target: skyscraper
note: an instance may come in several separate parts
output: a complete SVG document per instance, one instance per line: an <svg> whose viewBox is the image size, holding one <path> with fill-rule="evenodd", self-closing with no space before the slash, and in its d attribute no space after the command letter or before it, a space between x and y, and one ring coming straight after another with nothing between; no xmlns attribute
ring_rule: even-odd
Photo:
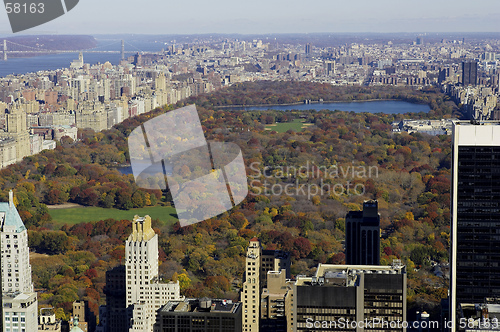
<svg viewBox="0 0 500 332"><path fill-rule="evenodd" d="M260 242L257 238L252 238L247 249L246 263L243 287L240 296L241 302L243 303L242 326L242 331L247 332L256 332L260 331L261 300L260 296L263 289L265 293L270 273L271 276L280 275L285 281L284 288L286 285L286 279L290 277L290 253L279 250L262 250ZM273 271L278 274L272 274Z"/></svg>
<svg viewBox="0 0 500 332"><path fill-rule="evenodd" d="M184 297L180 296L179 282L162 283L158 273L159 262L158 257L158 238L151 226L151 218L147 216L143 217L135 216L132 222L132 232L126 242L125 252L126 258L125 268L118 267L107 273L107 284L105 288L108 306L101 306L100 310L105 316L98 327L98 331L122 331L153 332L153 326L156 320L157 310L169 301L183 301ZM119 319L124 320L116 324Z"/></svg>
<svg viewBox="0 0 500 332"><path fill-rule="evenodd" d="M336 65L335 61L326 61L325 64L326 75L328 76L332 76L336 74Z"/></svg>
<svg viewBox="0 0 500 332"><path fill-rule="evenodd" d="M245 278L241 295L241 301L243 304L242 330L245 332L255 332L259 331L260 301L260 270L262 250L259 239L254 238L250 240L247 250L246 263Z"/></svg>
<svg viewBox="0 0 500 332"><path fill-rule="evenodd" d="M30 134L28 128L27 130L26 112L23 108L22 100L17 100L9 105L9 109L5 116L5 122L6 126L5 131L0 131L0 138L13 138L16 142L16 155L17 161L21 161L24 157L29 155L30 151Z"/></svg>
<svg viewBox="0 0 500 332"><path fill-rule="evenodd" d="M33 290L33 285L31 277L31 267L29 260L28 236L26 227L25 227L14 204L13 192L10 190L8 203L0 203L0 222L2 254L1 264L2 282L3 319L5 331L9 330L14 331L13 327L19 327L19 331L34 332L38 331L37 306L37 295Z"/></svg>
<svg viewBox="0 0 500 332"><path fill-rule="evenodd" d="M307 55L311 54L312 49L312 45L309 43L308 42L305 46L305 54Z"/></svg>
<svg viewBox="0 0 500 332"><path fill-rule="evenodd" d="M115 332L128 331L129 325L129 316L132 316L127 309L126 302L126 294L127 290L126 283L126 273L125 266L121 265L106 272L106 285L104 288L104 292L106 295L106 304L105 309L106 321L107 329L103 332ZM100 316L100 322L102 319Z"/></svg>
<svg viewBox="0 0 500 332"><path fill-rule="evenodd" d="M478 63L474 61L470 61L472 62L462 62L462 84L465 86L471 85L475 86L477 83L477 79Z"/></svg>
<svg viewBox="0 0 500 332"><path fill-rule="evenodd" d="M365 201L363 205L363 211L350 211L346 216L346 264L353 265L380 265L380 216L378 213L378 203L375 199L370 201Z"/></svg>
<svg viewBox="0 0 500 332"><path fill-rule="evenodd" d="M483 303L486 297L500 297L500 122L457 122L453 124L452 177L452 201L450 279L450 314L452 319L456 318L459 306L465 304ZM457 329L456 322L452 330Z"/></svg>
<svg viewBox="0 0 500 332"><path fill-rule="evenodd" d="M13 192L10 190L8 203L0 203L0 215L2 243L2 252L4 253L2 257L2 288L3 292L33 292L33 285L31 277L31 267L29 260L28 236L26 227L24 225L14 204Z"/></svg>

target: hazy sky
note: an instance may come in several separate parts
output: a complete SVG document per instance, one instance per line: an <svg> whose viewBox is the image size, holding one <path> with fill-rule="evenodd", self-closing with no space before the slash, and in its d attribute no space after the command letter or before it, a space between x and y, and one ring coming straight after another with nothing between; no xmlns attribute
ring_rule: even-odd
<svg viewBox="0 0 500 332"><path fill-rule="evenodd" d="M227 33L251 34L256 33L301 33L324 32L500 32L500 0L420 0L416 1L400 0L359 0L355 1L319 0L299 1L253 0L249 1L233 0L193 0L189 1L155 0L80 0L79 4L71 11L56 20L26 31L26 33L87 34L139 33L160 34ZM0 9L0 35L11 32L5 9Z"/></svg>

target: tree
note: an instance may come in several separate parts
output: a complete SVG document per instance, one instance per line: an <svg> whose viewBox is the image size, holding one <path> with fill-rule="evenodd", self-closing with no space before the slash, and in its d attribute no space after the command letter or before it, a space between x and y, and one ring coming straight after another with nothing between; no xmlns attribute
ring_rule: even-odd
<svg viewBox="0 0 500 332"><path fill-rule="evenodd" d="M119 190L116 196L116 204L118 208L126 210L133 208L133 205L130 194L127 190L123 189Z"/></svg>
<svg viewBox="0 0 500 332"><path fill-rule="evenodd" d="M230 220L231 224L237 229L241 229L245 228L248 224L248 220L245 217L241 212L236 212L231 215Z"/></svg>
<svg viewBox="0 0 500 332"><path fill-rule="evenodd" d="M305 238L301 237L295 239L293 247L294 247L294 252L296 257L299 258L304 258L308 256L312 249L310 242L310 241Z"/></svg>
<svg viewBox="0 0 500 332"><path fill-rule="evenodd" d="M145 204L144 195L141 190L140 192L139 190L132 195L131 200L133 207L137 208L141 208L144 207Z"/></svg>
<svg viewBox="0 0 500 332"><path fill-rule="evenodd" d="M191 286L191 280L188 276L186 272L185 272L180 274L176 277L179 282L180 289L183 290Z"/></svg>

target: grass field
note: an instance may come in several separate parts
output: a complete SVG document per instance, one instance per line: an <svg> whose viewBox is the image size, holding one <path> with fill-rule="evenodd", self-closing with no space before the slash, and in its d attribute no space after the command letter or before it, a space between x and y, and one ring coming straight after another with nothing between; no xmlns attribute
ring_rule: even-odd
<svg viewBox="0 0 500 332"><path fill-rule="evenodd" d="M305 124L303 119L296 119L292 122L284 123L278 123L271 125L267 125L266 124L265 129L271 131L275 131L279 133L283 133L291 129L297 132L300 132L312 124Z"/></svg>
<svg viewBox="0 0 500 332"><path fill-rule="evenodd" d="M135 215L143 216L148 215L153 219L157 218L165 224L172 224L177 221L175 208L171 207L157 206L150 207L127 210L108 209L97 207L85 207L62 209L56 209L48 210L53 219L53 222L59 227L65 224L71 225L84 222L104 220L110 218L120 220L124 219L128 220L132 220Z"/></svg>

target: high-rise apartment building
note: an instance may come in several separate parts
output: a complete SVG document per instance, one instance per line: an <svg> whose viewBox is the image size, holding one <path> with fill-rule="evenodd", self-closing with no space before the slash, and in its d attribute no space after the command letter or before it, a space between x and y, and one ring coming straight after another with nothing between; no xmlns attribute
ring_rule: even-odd
<svg viewBox="0 0 500 332"><path fill-rule="evenodd" d="M292 332L293 326L293 281L287 279L285 270L279 271L271 271L267 272L267 286L262 291L260 305L261 309L260 316L260 332Z"/></svg>
<svg viewBox="0 0 500 332"><path fill-rule="evenodd" d="M380 265L380 216L378 213L378 202L374 200L363 202L363 211L350 211L346 216L346 264L351 265Z"/></svg>
<svg viewBox="0 0 500 332"><path fill-rule="evenodd" d="M325 71L327 76L332 76L336 74L336 64L334 60L332 61L326 61L325 64Z"/></svg>
<svg viewBox="0 0 500 332"><path fill-rule="evenodd" d="M244 279L241 295L241 301L243 304L243 311L242 320L243 332L259 332L260 298L260 271L262 250L259 239L254 238L250 240L247 250L245 269L245 281Z"/></svg>
<svg viewBox="0 0 500 332"><path fill-rule="evenodd" d="M298 276L293 291L294 296L293 303L293 332L326 331L364 331L363 326L348 324L348 322L371 322L371 330L382 331L405 331L398 322L406 321L406 268L397 261L391 266L341 265L319 264L315 276L311 277Z"/></svg>
<svg viewBox="0 0 500 332"><path fill-rule="evenodd" d="M21 101L18 100L9 105L9 109L5 116L6 127L4 132L0 132L0 139L13 138L15 141L16 146L15 150L16 156L17 161L21 161L24 157L30 155L30 136L29 131L27 128L27 116L26 112L22 108Z"/></svg>
<svg viewBox="0 0 500 332"><path fill-rule="evenodd" d="M126 283L126 271L125 266L121 265L106 272L106 285L104 288L104 292L106 295L106 309L104 314L106 315L106 324L101 324L107 326L104 332L115 332L128 331L130 318L131 314L127 308L126 301L126 294L127 290Z"/></svg>
<svg viewBox="0 0 500 332"><path fill-rule="evenodd" d="M158 75L155 79L155 90L159 91L163 91L167 90L167 83L166 78L163 72L162 72L158 74Z"/></svg>
<svg viewBox="0 0 500 332"><path fill-rule="evenodd" d="M466 304L483 304L486 297L500 297L500 140L500 122L470 122L458 121L453 124L452 177L452 201L450 277L450 312L451 318L456 318L460 307ZM452 331L456 330L458 324L454 324Z"/></svg>
<svg viewBox="0 0 500 332"><path fill-rule="evenodd" d="M312 50L312 45L309 43L308 42L305 46L305 54L307 55L311 54Z"/></svg>
<svg viewBox="0 0 500 332"><path fill-rule="evenodd" d="M29 262L28 233L24 225L14 204L13 192L9 191L9 203L0 203L1 242L3 255L2 258L2 288L3 292L33 292L33 285L31 275L31 266Z"/></svg>
<svg viewBox="0 0 500 332"><path fill-rule="evenodd" d="M25 227L14 204L13 192L10 190L8 203L0 203L0 224L2 253L1 262L2 286L3 313L4 331L11 331L37 332L38 328L38 317L37 312L38 308L37 295L33 290L33 284L31 278L31 267L29 260L28 236L26 227Z"/></svg>
<svg viewBox="0 0 500 332"><path fill-rule="evenodd" d="M250 240L247 250L244 281L240 297L243 307L243 312L242 323L244 332L258 332L260 325L261 306L260 297L262 290L268 287L267 282L270 271L274 271L280 273L286 279L290 279L290 253L279 250L262 250L260 242L256 237Z"/></svg>
<svg viewBox="0 0 500 332"><path fill-rule="evenodd" d="M153 332L153 325L156 320L156 311L170 300L181 300L179 282L161 283L159 279L158 268L159 268L158 253L158 238L151 226L151 218L148 216L143 217L135 216L132 223L132 233L127 240L125 249L126 261L125 267L126 271L126 305L133 308L132 320L131 322L130 331Z"/></svg>
<svg viewBox="0 0 500 332"><path fill-rule="evenodd" d="M107 128L108 123L107 120L107 113L103 104L99 102L83 102L78 105L77 110L75 116L76 128L90 128L96 131L101 131Z"/></svg>
<svg viewBox="0 0 500 332"><path fill-rule="evenodd" d="M477 84L478 74L478 63L474 61L470 61L472 62L462 62L462 84L465 86L471 85L475 86Z"/></svg>
<svg viewBox="0 0 500 332"><path fill-rule="evenodd" d="M100 307L99 311L102 316L96 331L103 332L153 332L153 327L156 320L157 311L169 301L183 301L184 297L180 296L179 282L171 282L165 283L161 282L158 272L159 262L158 255L158 238L151 226L151 218L147 216L143 217L135 216L132 222L132 232L126 241L125 252L125 266L116 267L106 273L106 285L104 289L107 305Z"/></svg>

